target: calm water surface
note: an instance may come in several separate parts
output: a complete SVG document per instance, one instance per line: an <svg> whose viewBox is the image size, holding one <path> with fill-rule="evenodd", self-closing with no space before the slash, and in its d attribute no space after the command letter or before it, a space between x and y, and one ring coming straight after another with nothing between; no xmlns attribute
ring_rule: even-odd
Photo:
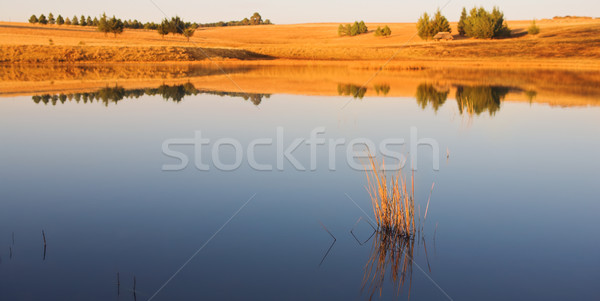
<svg viewBox="0 0 600 301"><path fill-rule="evenodd" d="M500 88L484 90L462 89L462 96L437 94L428 87L420 87L414 97L371 97L340 87L340 96L250 95L246 100L236 93L199 93L188 87L103 92L101 101L66 100L27 96L13 96L0 99L0 299L5 300L45 300L148 300L190 257L203 247L152 300L362 300L366 299L433 300L590 300L598 298L597 282L600 277L600 187L600 107L553 107L543 104L504 101L502 97L485 96L470 106L463 103L479 94L496 95L508 92ZM166 139L194 137L196 130L213 141L223 137L236 139L245 147L256 138L276 138L280 126L286 147L296 138L308 139L314 127L326 128L320 138L339 139L369 138L377 144L386 138L404 138L408 143L394 149L407 154L411 127L417 128L419 138L433 138L440 144L440 169L432 170L432 148L420 147L415 182L416 199L424 208L431 186L435 183L424 231L424 240L415 241L402 252L415 260L404 259L405 267L387 262L383 267L384 274L374 278L367 268L371 258L377 258L383 242L364 220L373 218L364 172L352 169L345 161L346 148L335 148L335 172L329 169L328 145L316 147L316 170L298 170L286 160L281 171L256 171L245 160L235 171L220 171L211 163L209 172L194 168L194 148L184 145L172 148L189 156L192 163L183 171L162 171L163 165L179 162L163 154L162 145ZM277 165L275 145L256 147L257 162ZM306 169L310 169L310 148L303 144L292 153ZM235 160L231 146L220 148L220 160L228 164ZM202 152L203 162L210 163L211 147ZM320 222L336 237L336 241L322 228ZM42 230L47 238L45 251Z"/></svg>

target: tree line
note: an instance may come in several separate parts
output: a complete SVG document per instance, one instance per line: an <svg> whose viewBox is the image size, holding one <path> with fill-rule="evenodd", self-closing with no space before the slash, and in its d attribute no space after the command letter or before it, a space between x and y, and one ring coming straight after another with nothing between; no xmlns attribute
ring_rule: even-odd
<svg viewBox="0 0 600 301"><path fill-rule="evenodd" d="M98 17L85 16L85 15L64 18L60 13L56 18L52 12L47 15L43 14L38 15L40 16L32 15L27 22L34 24L40 24L44 25L48 24L90 26L98 26L100 21ZM236 26L265 25L269 25L273 24L269 19L263 20L261 15L256 11L250 18L245 18L239 21L235 21L207 23L188 22L188 27L213 27ZM138 29L157 30L161 23L149 22L142 22L135 19L123 20L116 18L123 23L124 28L131 29Z"/></svg>
<svg viewBox="0 0 600 301"><path fill-rule="evenodd" d="M109 19L104 12L99 18L81 15L80 17L64 18L60 15L55 18L53 14L49 13L47 18L44 14L38 16L32 15L29 19L29 23L47 25L45 24L92 26L97 27L99 31L106 34L111 33L115 35L122 33L124 28L131 29L140 29L155 30L163 37L169 34L178 35L182 35L188 39L193 36L196 28L203 27L237 26L264 25L268 25L272 24L269 19L263 20L261 15L257 11L249 18L245 18L240 21L236 21L209 23L184 22L181 18L177 16L170 19L165 19L160 23L149 22L143 23L137 20L122 20L113 16Z"/></svg>

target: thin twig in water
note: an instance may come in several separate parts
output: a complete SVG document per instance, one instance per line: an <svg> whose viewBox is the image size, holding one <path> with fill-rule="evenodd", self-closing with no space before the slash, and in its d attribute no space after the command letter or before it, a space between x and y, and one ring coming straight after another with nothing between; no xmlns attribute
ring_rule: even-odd
<svg viewBox="0 0 600 301"><path fill-rule="evenodd" d="M319 262L319 266L321 266L325 259L327 257L333 246L336 242L337 240L333 234L327 229L323 223L319 221L320 224L323 228L334 240L323 257L320 263Z"/></svg>
<svg viewBox="0 0 600 301"><path fill-rule="evenodd" d="M118 271L117 274L117 295L120 296L120 275Z"/></svg>
<svg viewBox="0 0 600 301"><path fill-rule="evenodd" d="M433 182L432 185L430 192L430 195L429 195L427 203L424 217L424 221L426 221L427 213L428 213L428 209L432 193L434 188L435 182Z"/></svg>
<svg viewBox="0 0 600 301"><path fill-rule="evenodd" d="M319 221L320 225L325 229L326 232L327 230L327 234L328 232L330 236L335 240L336 240L335 236L324 226L322 222Z"/></svg>

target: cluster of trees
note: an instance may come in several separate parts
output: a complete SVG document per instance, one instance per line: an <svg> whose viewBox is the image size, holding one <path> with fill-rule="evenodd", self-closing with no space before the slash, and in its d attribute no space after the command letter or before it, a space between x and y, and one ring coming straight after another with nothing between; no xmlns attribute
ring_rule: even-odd
<svg viewBox="0 0 600 301"><path fill-rule="evenodd" d="M451 29L448 21L445 16L442 15L440 10L438 9L432 18L425 12L419 19L417 25L418 34L422 39L427 40L431 38L440 32L447 32L451 33Z"/></svg>
<svg viewBox="0 0 600 301"><path fill-rule="evenodd" d="M273 23L268 19L263 20L261 16L257 11L249 18L245 18L239 21L230 21L226 22L222 21L211 23L198 23L200 24L194 23L199 27L216 27L237 26L260 25L272 25Z"/></svg>
<svg viewBox="0 0 600 301"><path fill-rule="evenodd" d="M391 30L387 25L383 28L379 27L375 30L375 36L384 36L382 37L390 36L391 34Z"/></svg>
<svg viewBox="0 0 600 301"><path fill-rule="evenodd" d="M510 30L506 24L503 13L495 6L491 12L486 11L483 7L474 7L467 15L467 9L463 7L460 19L457 28L459 35L475 38L492 38L507 37L511 35ZM448 20L442 15L440 10L438 9L432 18L425 12L418 21L417 26L418 34L422 39L427 40L431 38L440 32L452 32Z"/></svg>
<svg viewBox="0 0 600 301"><path fill-rule="evenodd" d="M188 22L184 22L180 17L176 16L171 18L171 21L165 18L162 23L158 25L157 30L158 34L159 34L163 37L170 33L174 35L177 34L182 35L188 39L193 36L194 32L197 27L198 26Z"/></svg>
<svg viewBox="0 0 600 301"><path fill-rule="evenodd" d="M355 21L352 25L350 24L345 24L347 25L340 24L338 28L338 35L341 36L354 36L368 32L368 29L364 22L365 21Z"/></svg>
<svg viewBox="0 0 600 301"><path fill-rule="evenodd" d="M494 7L491 12L486 11L483 7L474 7L468 15L465 7L463 8L458 25L458 31L460 35L476 38L489 38L510 37L511 32L504 20L504 14L500 11L498 7Z"/></svg>

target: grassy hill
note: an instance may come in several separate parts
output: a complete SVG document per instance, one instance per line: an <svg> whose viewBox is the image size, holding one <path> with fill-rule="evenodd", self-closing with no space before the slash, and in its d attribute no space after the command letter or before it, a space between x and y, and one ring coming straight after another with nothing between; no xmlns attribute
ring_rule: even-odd
<svg viewBox="0 0 600 301"><path fill-rule="evenodd" d="M600 64L600 19L559 19L536 21L541 30L540 34L533 36L525 34L530 21L508 21L514 37L506 39L490 40L479 40L457 37L454 41L442 42L423 41L415 35L416 27L415 23L396 23L386 24L368 23L369 33L353 37L338 37L336 23L199 28L189 42L181 36L168 36L163 38L154 31L142 30L127 30L116 38L111 35L106 36L93 28L76 26L40 25L0 22L0 62L109 62L138 61L158 62L169 61L194 61L205 60L207 56L213 59L254 60L275 60L279 63L290 60L345 61L357 61L363 64L367 61L380 62L395 57L390 66L406 64L429 66L441 64L452 66L470 65L503 66L507 65L528 67L537 66L569 68L598 68ZM389 24L393 34L386 38L373 36L374 28ZM456 33L456 24L451 25Z"/></svg>

